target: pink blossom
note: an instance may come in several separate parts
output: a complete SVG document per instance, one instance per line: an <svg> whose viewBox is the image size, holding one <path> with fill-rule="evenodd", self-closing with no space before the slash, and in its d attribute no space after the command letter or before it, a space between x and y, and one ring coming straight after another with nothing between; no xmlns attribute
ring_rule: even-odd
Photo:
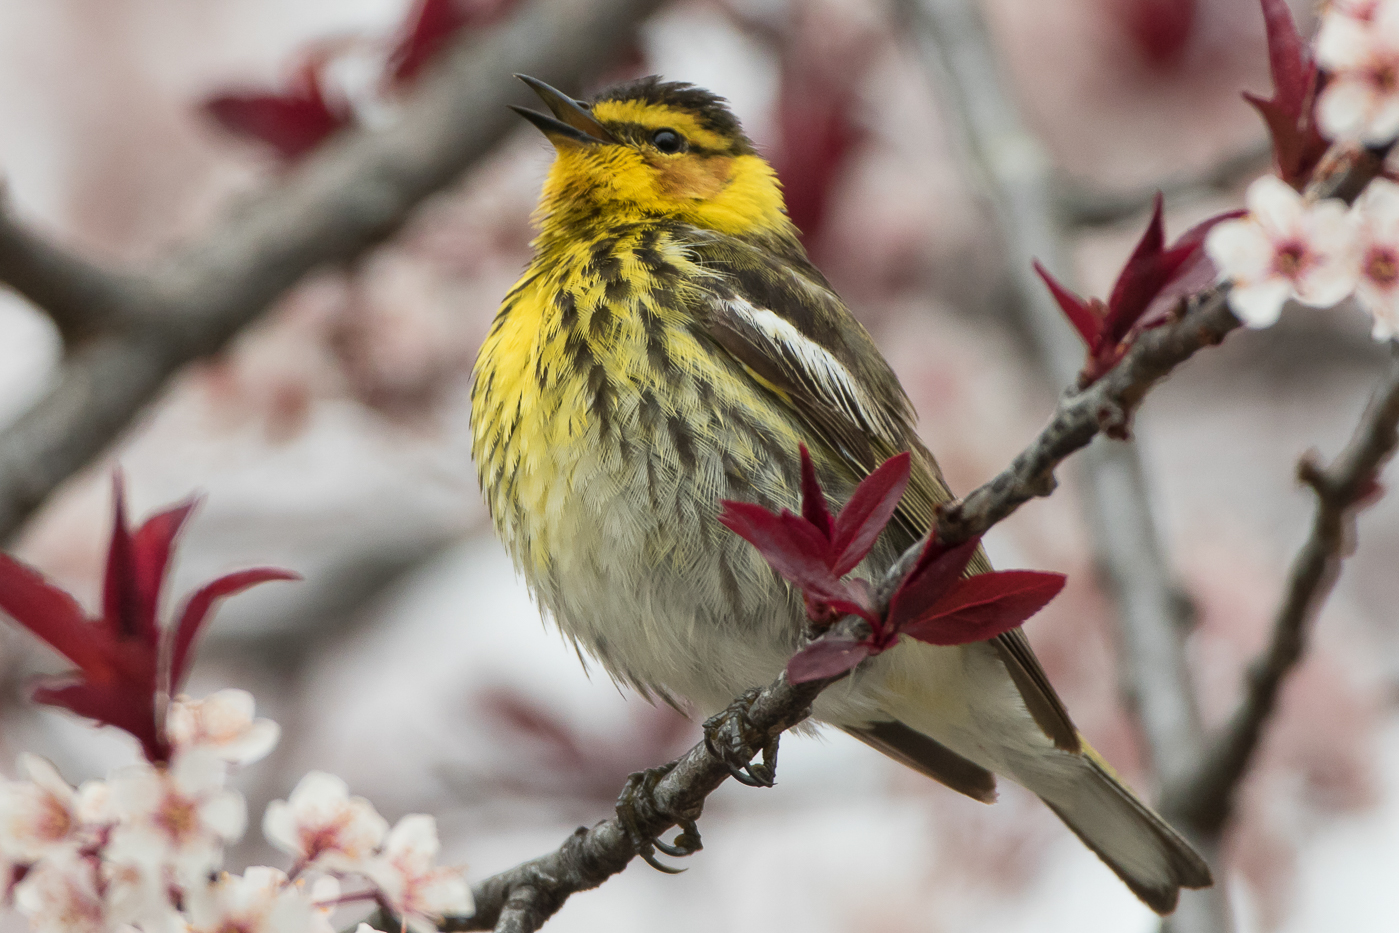
<svg viewBox="0 0 1399 933"><path fill-rule="evenodd" d="M1373 337L1385 341L1399 333L1399 185L1384 179L1376 179L1370 183L1358 199L1352 211L1357 231L1357 240L1354 252L1357 279L1356 296L1359 302L1373 317Z"/></svg>
<svg viewBox="0 0 1399 933"><path fill-rule="evenodd" d="M103 933L107 928L105 903L98 890L95 866L92 860L79 857L72 852L39 862L16 887L14 895L16 908L27 918L34 933Z"/></svg>
<svg viewBox="0 0 1399 933"><path fill-rule="evenodd" d="M440 848L435 821L431 816L415 814L403 817L391 831L383 851L366 862L361 872L376 885L388 906L416 933L433 933L442 917L470 915L474 908L472 895L460 869L434 866Z"/></svg>
<svg viewBox="0 0 1399 933"><path fill-rule="evenodd" d="M0 852L20 863L32 863L50 854L56 849L72 843L81 824L75 792L47 760L26 753L20 756L20 765L30 776L30 781L5 782L0 788Z"/></svg>
<svg viewBox="0 0 1399 933"><path fill-rule="evenodd" d="M1324 135L1334 139L1356 139L1368 145L1382 145L1399 137L1399 3L1352 3L1327 11L1316 41L1316 54L1319 65L1330 74L1317 104L1318 121Z"/></svg>
<svg viewBox="0 0 1399 933"><path fill-rule="evenodd" d="M196 748L180 751L167 766L138 765L116 772L110 781L112 810L119 821L111 836L106 856L114 862L138 865L146 869L169 868L181 883L201 877L219 865L223 844L240 838L246 825L246 809L241 795L224 787L226 765L207 749Z"/></svg>
<svg viewBox="0 0 1399 933"><path fill-rule="evenodd" d="M324 911L317 907L302 885L291 883L283 871L267 867L250 867L240 876L224 874L212 884L196 888L187 898L188 933L332 933L333 929Z"/></svg>
<svg viewBox="0 0 1399 933"><path fill-rule="evenodd" d="M321 772L309 772L298 784L287 801L274 801L268 805L263 822L263 832L268 841L281 850L297 857L305 864L315 863L323 867L345 870L354 869L380 845L388 831L388 824L369 801L361 797L350 797L347 784L337 776Z"/></svg>
<svg viewBox="0 0 1399 933"><path fill-rule="evenodd" d="M1263 176L1251 184L1245 197L1249 215L1217 225L1206 238L1205 249L1224 277L1234 282L1228 298L1232 309L1249 327L1267 327L1275 322L1289 297L1316 307L1328 307L1344 299L1354 288L1355 280L1350 260L1354 237L1346 206L1335 198L1308 205L1288 184L1273 176Z"/></svg>
<svg viewBox="0 0 1399 933"><path fill-rule="evenodd" d="M172 744L178 747L200 747L208 749L227 762L240 765L252 763L264 757L275 747L280 735L280 727L269 719L253 719L255 704L253 696L245 690L225 688L199 701L182 695L173 701L167 715L167 733Z"/></svg>

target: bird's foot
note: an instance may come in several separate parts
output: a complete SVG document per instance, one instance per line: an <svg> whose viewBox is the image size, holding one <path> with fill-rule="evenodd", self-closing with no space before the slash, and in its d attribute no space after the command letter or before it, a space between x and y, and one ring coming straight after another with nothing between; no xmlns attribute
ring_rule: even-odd
<svg viewBox="0 0 1399 933"><path fill-rule="evenodd" d="M691 818L678 818L671 814L663 814L655 800L655 787L676 765L672 763L631 774L616 804L617 817L640 857L654 868L665 873L676 874L685 870L661 863L655 855L656 850L673 857L686 857L702 849L702 842L695 820ZM681 831L670 844L642 829L665 817L673 818Z"/></svg>
<svg viewBox="0 0 1399 933"><path fill-rule="evenodd" d="M779 739L776 735L771 738L752 724L748 712L760 692L755 688L746 692L723 711L705 721L703 728L707 749L726 765L735 780L752 787L770 787L774 785ZM753 763L751 758L761 750L761 763Z"/></svg>

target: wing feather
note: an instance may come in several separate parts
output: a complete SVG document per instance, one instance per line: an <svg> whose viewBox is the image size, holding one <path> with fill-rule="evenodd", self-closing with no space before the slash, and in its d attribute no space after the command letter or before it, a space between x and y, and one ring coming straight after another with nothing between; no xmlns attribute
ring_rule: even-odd
<svg viewBox="0 0 1399 933"><path fill-rule="evenodd" d="M825 444L843 458L858 480L889 457L906 450L914 455L914 467L907 492L896 514L903 547L920 538L931 524L937 505L953 498L935 460L916 435L911 405L870 337L815 271L801 265L784 266L758 250L727 238L699 251L701 263L713 273L696 315L711 338L733 356L751 375L790 405ZM1081 747L1077 731L1019 627L992 640L1035 721L1058 748L1075 751ZM978 573L993 569L980 550L969 568Z"/></svg>

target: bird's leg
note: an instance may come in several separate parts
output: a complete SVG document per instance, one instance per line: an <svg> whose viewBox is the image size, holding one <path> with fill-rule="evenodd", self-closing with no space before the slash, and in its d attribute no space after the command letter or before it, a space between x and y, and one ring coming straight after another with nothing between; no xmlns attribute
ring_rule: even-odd
<svg viewBox="0 0 1399 933"><path fill-rule="evenodd" d="M759 693L758 689L751 689L738 698L723 711L706 720L703 727L706 745L711 754L727 765L735 780L752 787L772 787L775 783L775 771L779 741L778 735L768 738L767 734L752 724L748 711ZM753 764L751 759L760 749L762 757L761 763Z"/></svg>
<svg viewBox="0 0 1399 933"><path fill-rule="evenodd" d="M678 818L671 814L663 815L675 820L681 831L670 844L644 831L642 827L656 822L663 817L656 803L654 794L656 786L676 765L672 763L631 774L616 804L618 819L642 859L659 871L674 874L685 870L665 865L655 858L656 849L673 857L686 857L702 849L702 841L694 818Z"/></svg>

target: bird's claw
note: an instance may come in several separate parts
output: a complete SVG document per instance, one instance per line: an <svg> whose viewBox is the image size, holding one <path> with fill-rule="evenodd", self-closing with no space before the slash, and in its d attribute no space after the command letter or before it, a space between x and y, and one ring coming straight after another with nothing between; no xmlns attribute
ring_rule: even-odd
<svg viewBox="0 0 1399 933"><path fill-rule="evenodd" d="M732 777L744 785L752 787L774 787L779 738L775 736L770 738L752 724L748 711L760 691L753 689L746 692L723 711L707 720L703 726L706 746L711 753L726 765ZM753 762L752 758L757 749L761 751L761 762Z"/></svg>
<svg viewBox="0 0 1399 933"><path fill-rule="evenodd" d="M677 874L686 870L664 864L654 857L657 850L672 857L686 857L702 849L701 837L694 819L672 817L681 831L670 844L657 837L649 835L642 827L659 819L661 815L655 802L654 791L658 782L672 770L674 763L631 774L615 806L618 818L640 857L655 870L670 874Z"/></svg>

